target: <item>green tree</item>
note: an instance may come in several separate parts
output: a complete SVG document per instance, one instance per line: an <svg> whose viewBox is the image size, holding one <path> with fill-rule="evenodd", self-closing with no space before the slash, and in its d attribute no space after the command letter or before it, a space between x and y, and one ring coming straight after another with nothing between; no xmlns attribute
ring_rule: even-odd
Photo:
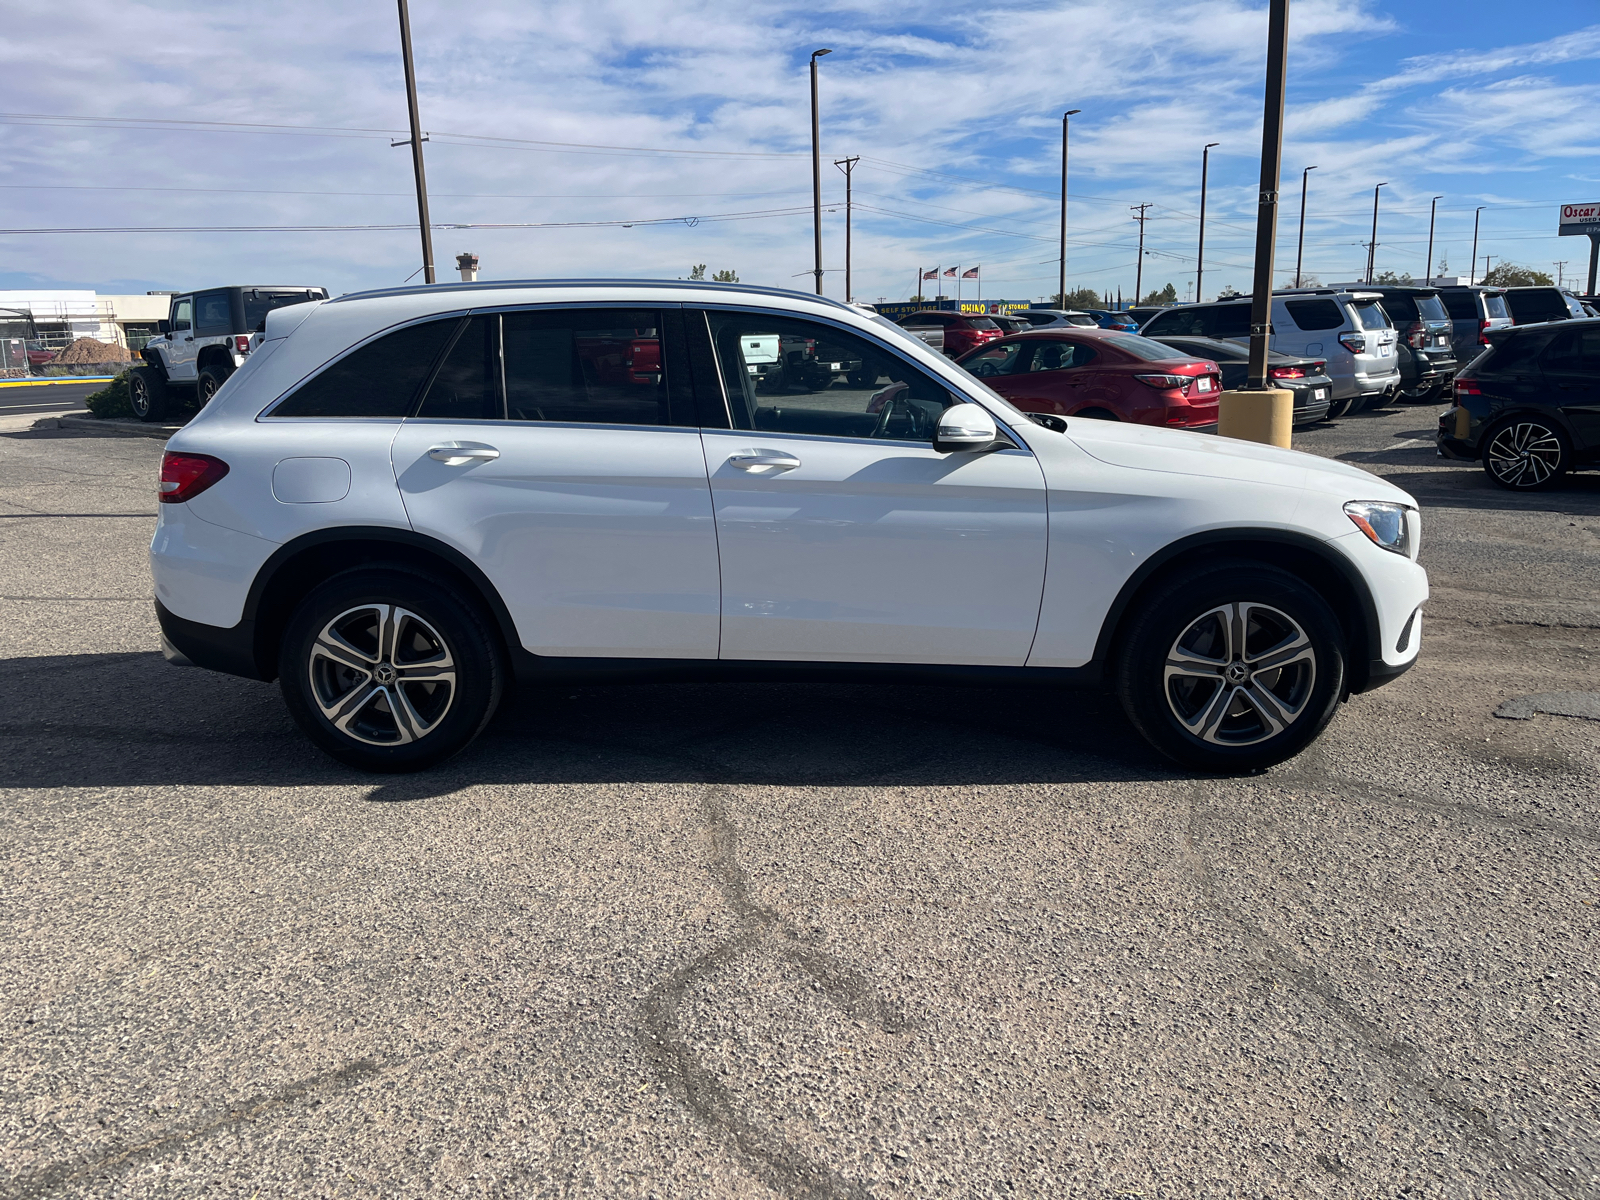
<svg viewBox="0 0 1600 1200"><path fill-rule="evenodd" d="M1398 276L1391 270L1386 270L1375 275L1374 283L1380 284L1410 286L1416 282L1408 272Z"/></svg>
<svg viewBox="0 0 1600 1200"><path fill-rule="evenodd" d="M1141 302L1145 306L1155 305L1164 306L1176 303L1177 299L1177 294L1174 284L1169 282L1162 289L1149 293Z"/></svg>
<svg viewBox="0 0 1600 1200"><path fill-rule="evenodd" d="M712 277L713 281L724 283L737 283L739 280L736 271L731 269L716 271Z"/></svg>
<svg viewBox="0 0 1600 1200"><path fill-rule="evenodd" d="M693 266L690 271L688 279L695 281L703 281L705 278L705 273L707 268L706 264L702 263Z"/></svg>
<svg viewBox="0 0 1600 1200"><path fill-rule="evenodd" d="M1503 262L1496 265L1477 282L1485 285L1505 287L1532 286L1551 286L1555 282L1549 274L1512 263Z"/></svg>
<svg viewBox="0 0 1600 1200"><path fill-rule="evenodd" d="M1053 295L1050 300L1055 307L1068 310L1078 310L1104 307L1100 295L1093 288L1079 288L1063 295L1059 293Z"/></svg>

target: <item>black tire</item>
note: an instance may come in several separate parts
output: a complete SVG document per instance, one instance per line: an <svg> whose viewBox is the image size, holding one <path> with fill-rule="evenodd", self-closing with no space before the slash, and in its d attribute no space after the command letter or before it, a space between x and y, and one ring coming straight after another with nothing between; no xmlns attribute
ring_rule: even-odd
<svg viewBox="0 0 1600 1200"><path fill-rule="evenodd" d="M1484 433L1479 441L1483 469L1492 482L1509 490L1523 492L1543 490L1556 484L1570 467L1572 458L1571 446L1564 432L1550 419L1537 416L1515 416L1498 422Z"/></svg>
<svg viewBox="0 0 1600 1200"><path fill-rule="evenodd" d="M1421 385L1411 388L1400 387L1399 398L1408 403L1419 404L1435 402L1439 397L1443 389L1443 385L1435 381L1426 385Z"/></svg>
<svg viewBox="0 0 1600 1200"><path fill-rule="evenodd" d="M1268 767L1297 755L1320 734L1334 714L1344 690L1347 653L1344 635L1332 610L1316 591L1288 571L1247 561L1230 561L1190 570L1166 580L1140 608L1119 647L1116 683L1118 696L1131 722L1156 750L1187 766L1215 772L1246 772ZM1287 658L1273 667L1250 669L1251 659L1268 663Z"/></svg>
<svg viewBox="0 0 1600 1200"><path fill-rule="evenodd" d="M374 772L405 772L425 769L459 752L482 731L498 707L506 675L502 652L486 615L447 584L400 567L361 568L332 578L314 589L291 617L279 651L280 686L291 715L311 740L333 757L353 767ZM437 676L408 683L407 676Z"/></svg>
<svg viewBox="0 0 1600 1200"><path fill-rule="evenodd" d="M868 387L876 382L876 374L864 369L858 369L849 372L847 377L852 386L859 388Z"/></svg>
<svg viewBox="0 0 1600 1200"><path fill-rule="evenodd" d="M1325 419L1331 420L1340 418L1349 414L1359 397L1346 397L1332 400Z"/></svg>
<svg viewBox="0 0 1600 1200"><path fill-rule="evenodd" d="M208 404L232 373L231 368L209 365L199 371L196 383L196 407L203 408Z"/></svg>
<svg viewBox="0 0 1600 1200"><path fill-rule="evenodd" d="M167 415L170 399L165 380L159 371L149 365L131 368L129 375L129 404L136 418L146 422L159 422Z"/></svg>

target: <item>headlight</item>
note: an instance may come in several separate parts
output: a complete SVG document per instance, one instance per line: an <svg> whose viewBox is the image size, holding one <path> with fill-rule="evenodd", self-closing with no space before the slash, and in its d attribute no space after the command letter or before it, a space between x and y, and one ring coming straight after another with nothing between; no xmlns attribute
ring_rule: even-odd
<svg viewBox="0 0 1600 1200"><path fill-rule="evenodd" d="M1409 557L1411 552L1411 535L1406 506L1394 503L1353 501L1345 504L1343 509L1352 522L1376 545L1398 554Z"/></svg>

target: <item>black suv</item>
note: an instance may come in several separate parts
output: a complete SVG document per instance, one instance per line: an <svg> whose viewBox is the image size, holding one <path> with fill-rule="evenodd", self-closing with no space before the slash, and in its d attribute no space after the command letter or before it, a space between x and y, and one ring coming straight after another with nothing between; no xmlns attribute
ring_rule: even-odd
<svg viewBox="0 0 1600 1200"><path fill-rule="evenodd" d="M1583 318L1490 332L1491 349L1456 375L1454 406L1441 414L1436 442L1441 457L1481 461L1490 479L1505 488L1522 491L1548 487L1570 469L1600 464L1600 318Z"/></svg>
<svg viewBox="0 0 1600 1200"><path fill-rule="evenodd" d="M1433 402L1447 387L1459 367L1454 348L1452 320L1435 287L1380 285L1362 285L1362 291L1380 294L1382 305L1398 331L1398 363L1401 373L1400 398L1412 402Z"/></svg>
<svg viewBox="0 0 1600 1200"><path fill-rule="evenodd" d="M1512 317L1517 325L1522 325L1569 319L1583 318L1588 315L1580 301L1568 290L1551 286L1522 286L1506 288L1505 294Z"/></svg>
<svg viewBox="0 0 1600 1200"><path fill-rule="evenodd" d="M1453 333L1453 346L1458 364L1463 367L1471 362L1490 345L1489 334L1494 330L1511 327L1513 323L1502 288L1480 285L1448 285L1439 287L1437 291L1452 321Z"/></svg>

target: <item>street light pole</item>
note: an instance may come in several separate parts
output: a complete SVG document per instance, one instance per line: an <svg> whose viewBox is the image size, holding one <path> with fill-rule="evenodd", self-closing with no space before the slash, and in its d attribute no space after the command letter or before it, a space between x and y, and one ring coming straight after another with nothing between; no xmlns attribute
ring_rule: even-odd
<svg viewBox="0 0 1600 1200"><path fill-rule="evenodd" d="M810 70L814 219L814 264L815 292L820 296L823 292L823 274L821 208L820 137L818 97L818 57L831 53L831 49L818 49L810 55Z"/></svg>
<svg viewBox="0 0 1600 1200"><path fill-rule="evenodd" d="M1065 296L1068 214L1068 155L1069 117L1082 111L1075 109L1064 113L1062 120L1061 190L1060 213L1060 235L1058 285L1058 303L1063 308L1067 307Z"/></svg>
<svg viewBox="0 0 1600 1200"><path fill-rule="evenodd" d="M410 142L413 161L425 279L426 284L434 284L436 280L424 168L420 123L407 0L398 0L398 5L403 61L411 136Z"/></svg>
<svg viewBox="0 0 1600 1200"><path fill-rule="evenodd" d="M1282 131L1285 99L1288 28L1288 0L1271 0L1270 5L1254 275L1252 291L1248 381L1248 389L1261 390L1268 388L1267 367L1278 200L1281 165Z"/></svg>
<svg viewBox="0 0 1600 1200"><path fill-rule="evenodd" d="M1432 252L1434 243L1434 235L1436 208L1437 200L1443 196L1434 196L1430 205L1430 225L1424 284L1431 281Z"/></svg>
<svg viewBox="0 0 1600 1200"><path fill-rule="evenodd" d="M1221 144L1211 143L1205 146L1203 150L1202 179L1199 216L1199 236L1197 254L1197 267L1195 287L1195 302L1201 302L1203 298L1202 284L1206 204L1209 149Z"/></svg>
<svg viewBox="0 0 1600 1200"><path fill-rule="evenodd" d="M1319 168L1315 165L1304 168L1302 178L1302 197L1300 209L1300 216L1295 279L1295 288L1301 287L1302 282L1302 270L1308 176L1310 170Z"/></svg>
<svg viewBox="0 0 1600 1200"><path fill-rule="evenodd" d="M1477 253L1479 229L1479 224L1484 206L1476 208L1474 223L1474 229L1471 260L1469 266L1469 286L1476 283Z"/></svg>
<svg viewBox="0 0 1600 1200"><path fill-rule="evenodd" d="M1374 282L1376 237L1380 188L1387 185L1387 180L1375 186L1374 191L1374 202L1371 239L1368 245L1369 251L1369 257L1366 282L1370 284Z"/></svg>
<svg viewBox="0 0 1600 1200"><path fill-rule="evenodd" d="M1130 210L1136 210L1139 215L1135 218L1139 223L1138 257L1136 264L1135 304L1143 303L1140 298L1142 293L1142 264L1146 210L1154 205L1148 202L1138 205L1130 206Z"/></svg>
<svg viewBox="0 0 1600 1200"><path fill-rule="evenodd" d="M852 267L852 178L853 168L859 160L859 155L835 161L834 165L843 171L846 179L846 236L845 259L845 297L847 304L853 300Z"/></svg>

